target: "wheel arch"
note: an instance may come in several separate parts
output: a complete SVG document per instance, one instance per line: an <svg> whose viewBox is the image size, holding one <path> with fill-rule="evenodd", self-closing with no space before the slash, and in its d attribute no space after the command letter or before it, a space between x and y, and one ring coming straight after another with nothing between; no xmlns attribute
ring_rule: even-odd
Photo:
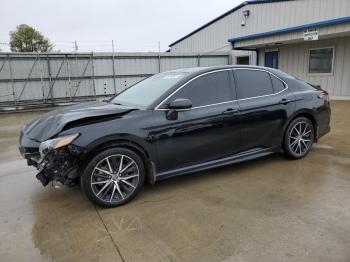
<svg viewBox="0 0 350 262"><path fill-rule="evenodd" d="M156 178L155 164L149 151L143 146L139 143L130 139L126 138L116 137L105 139L104 140L92 143L94 145L90 145L84 157L84 163L88 162L95 156L99 153L105 150L110 148L121 147L126 148L134 152L140 156L143 161L145 168L147 181L154 185Z"/></svg>
<svg viewBox="0 0 350 262"><path fill-rule="evenodd" d="M310 120L312 124L315 134L314 138L314 142L317 142L318 136L318 131L316 118L313 111L311 110L300 110L291 115L288 120L285 124L283 128L283 132L282 143L283 144L284 137L288 127L292 121L299 117L304 117Z"/></svg>

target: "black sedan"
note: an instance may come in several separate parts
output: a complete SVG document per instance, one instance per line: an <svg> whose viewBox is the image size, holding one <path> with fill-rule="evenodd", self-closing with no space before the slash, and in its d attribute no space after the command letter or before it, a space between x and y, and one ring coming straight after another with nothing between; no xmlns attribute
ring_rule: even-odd
<svg viewBox="0 0 350 262"><path fill-rule="evenodd" d="M330 107L328 93L320 88L306 83L275 69L247 66L224 66L220 67L196 68L175 70L154 75L132 86L108 101L80 104L50 112L34 120L23 128L20 139L20 153L27 159L28 165L34 165L39 171L37 177L45 187L51 180L70 186L79 184L89 199L100 206L113 207L129 202L140 190L146 179L151 183L167 178L252 159L275 153L282 152L290 159L300 159L308 154L314 142L330 131Z"/></svg>

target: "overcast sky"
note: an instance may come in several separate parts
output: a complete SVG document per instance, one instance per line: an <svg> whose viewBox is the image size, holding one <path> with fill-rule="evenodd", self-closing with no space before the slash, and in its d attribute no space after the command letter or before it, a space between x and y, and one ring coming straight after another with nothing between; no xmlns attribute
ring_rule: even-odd
<svg viewBox="0 0 350 262"><path fill-rule="evenodd" d="M111 51L111 39L115 41L116 51L158 51L158 40L161 44L161 50L165 51L169 44L214 18L243 2L243 0L93 0L1 0L0 31L0 47L4 52L9 50L5 43L9 43L9 31L15 29L18 24L28 24L41 32L46 36L56 45L56 49L63 51L73 51L74 46L73 42L77 40L79 51Z"/></svg>

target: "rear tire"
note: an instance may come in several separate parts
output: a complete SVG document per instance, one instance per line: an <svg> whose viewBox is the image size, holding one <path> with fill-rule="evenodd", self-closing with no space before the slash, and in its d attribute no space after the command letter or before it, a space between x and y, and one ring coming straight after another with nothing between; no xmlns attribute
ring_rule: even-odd
<svg viewBox="0 0 350 262"><path fill-rule="evenodd" d="M314 141L315 135L314 128L312 122L308 118L304 117L298 117L291 122L288 127L285 133L283 142L284 148L285 156L290 159L300 159L306 156L310 151L312 147Z"/></svg>
<svg viewBox="0 0 350 262"><path fill-rule="evenodd" d="M82 190L88 198L90 200L97 205L110 208L119 206L127 203L131 201L143 187L145 176L145 171L143 162L139 155L128 149L120 147L117 148L107 149L94 156L86 167L81 178L81 184Z"/></svg>

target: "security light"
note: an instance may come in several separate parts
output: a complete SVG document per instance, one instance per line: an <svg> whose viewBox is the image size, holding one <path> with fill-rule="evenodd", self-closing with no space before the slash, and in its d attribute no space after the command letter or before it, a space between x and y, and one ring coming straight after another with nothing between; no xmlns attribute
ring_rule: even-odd
<svg viewBox="0 0 350 262"><path fill-rule="evenodd" d="M249 17L250 13L250 11L249 10L245 10L244 9L243 14L245 18Z"/></svg>
<svg viewBox="0 0 350 262"><path fill-rule="evenodd" d="M244 16L242 21L241 24L242 27L245 26L246 22L246 20L249 16L250 15L250 11L249 10L245 10L241 13L243 13L243 17Z"/></svg>

